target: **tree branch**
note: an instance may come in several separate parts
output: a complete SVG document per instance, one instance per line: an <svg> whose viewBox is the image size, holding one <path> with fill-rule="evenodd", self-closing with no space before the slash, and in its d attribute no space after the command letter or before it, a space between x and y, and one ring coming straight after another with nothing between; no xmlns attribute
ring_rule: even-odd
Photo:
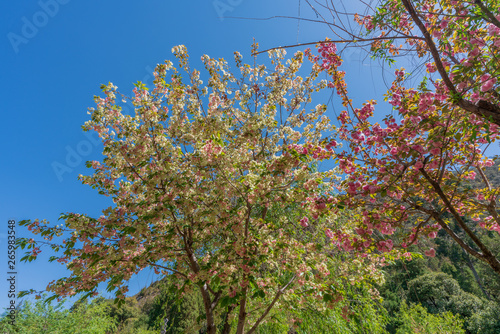
<svg viewBox="0 0 500 334"><path fill-rule="evenodd" d="M279 289L271 303L266 309L264 312L258 319L254 325L247 333L248 334L252 334L257 328L273 307L276 302L277 302L279 298L285 291L289 285L293 282L296 277L296 275L294 275L291 279L283 288Z"/></svg>
<svg viewBox="0 0 500 334"><path fill-rule="evenodd" d="M301 43L290 45L275 47L260 51L251 55L256 55L270 51L280 49L290 48L303 46L320 44L333 43L351 43L364 42L382 40L405 39L412 39L425 40L425 38L417 36L392 36L394 37L387 36L382 37L370 38L358 38L349 40L345 39L339 40L328 40L312 42L305 43Z"/></svg>
<svg viewBox="0 0 500 334"><path fill-rule="evenodd" d="M150 261L147 261L145 262L152 266L161 268L172 272L180 275L186 278L188 277L185 274L178 271L174 269L169 268L161 265L156 264Z"/></svg>
<svg viewBox="0 0 500 334"><path fill-rule="evenodd" d="M488 263L496 272L500 274L500 263L487 247L482 242L478 237L465 223L462 218L451 203L439 184L431 178L427 172L422 168L419 171L429 183L430 183L445 205L445 206L453 216L461 228L472 240L479 248L483 254L474 251L474 253L470 252L471 248L470 247L464 248L472 255ZM442 227L447 224L443 222L444 224L439 223ZM459 244L463 247L463 242Z"/></svg>
<svg viewBox="0 0 500 334"><path fill-rule="evenodd" d="M437 69L443 81L453 96L458 97L457 105L469 112L491 121L500 126L500 107L497 106L489 102L482 100L476 105L469 101L462 98L449 77L441 60L439 52L429 32L419 17L410 0L401 0L413 20L424 36L428 48L434 60Z"/></svg>
<svg viewBox="0 0 500 334"><path fill-rule="evenodd" d="M496 19L496 18L481 1L482 0L475 0L474 2L489 19L490 20L489 22L500 28L500 21Z"/></svg>

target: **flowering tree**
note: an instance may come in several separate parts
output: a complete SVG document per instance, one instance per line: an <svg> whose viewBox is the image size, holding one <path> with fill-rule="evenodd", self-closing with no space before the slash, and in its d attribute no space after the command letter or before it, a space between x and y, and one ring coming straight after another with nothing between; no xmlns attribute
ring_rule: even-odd
<svg viewBox="0 0 500 334"><path fill-rule="evenodd" d="M402 68L395 71L395 78L385 97L393 111L379 124L373 120L376 101L370 100L356 108L348 94L344 71L340 70L342 60L335 44L327 41L318 46L319 56L307 55L332 78L329 85L337 91L345 109L340 113L337 140L345 145L337 149L335 158L346 177L339 191L343 194L335 199L353 208L361 208L357 240L351 240L350 247L405 248L418 242L418 238L435 238L441 228L468 253L489 265L496 273L500 274L499 256L488 247L483 237L488 230L500 233L500 218L498 212L499 187L490 183L483 170L495 162L485 156L485 150L498 139L500 120L500 87L498 83L500 42L500 3L496 1L432 1L389 0L380 2L374 12L353 17L364 29L360 33L344 30L349 36L337 42L342 43L370 43L371 54L395 64L395 56L414 52L416 56L428 59L423 80L417 87L406 87L413 76ZM450 227L453 221L459 227L459 234ZM429 256L435 256L434 248L424 252ZM343 15L332 9L332 13L339 17Z"/></svg>
<svg viewBox="0 0 500 334"><path fill-rule="evenodd" d="M500 35L500 4L495 0L476 0L466 1L446 0L442 1L432 0L419 1L405 0L380 0L368 6L364 1L360 1L364 14L349 14L344 10L338 10L338 4L323 0L307 1L318 17L331 27L333 34L340 38L334 42L342 43L343 47L339 52L339 56L349 46L369 50L375 58L385 59L392 65L398 56L417 56L427 60L426 66L429 79L437 77L441 79L440 84L446 92L449 102L466 112L482 117L500 126L500 111L498 90ZM341 2L344 8L360 10L352 2L346 3ZM360 30L352 28L352 19L362 26Z"/></svg>
<svg viewBox="0 0 500 334"><path fill-rule="evenodd" d="M428 73L436 73L441 80L440 87L445 93L449 102L465 111L500 125L500 112L498 88L500 39L500 4L496 1L483 1L479 0L467 1L425 1L419 2L408 0L382 2L373 16L358 17L358 22L364 25L368 33L378 31L381 36L389 37L385 43L379 40L372 45L374 51L385 49L396 55L404 46L395 44L393 36L403 37L407 46L413 47L420 58L430 54L430 60L426 65ZM390 35L393 30L396 35Z"/></svg>
<svg viewBox="0 0 500 334"><path fill-rule="evenodd" d="M147 267L153 267L157 273L176 276L180 293L196 288L200 291L205 309L207 333L215 333L217 328L228 334L232 323L237 322L237 333L253 333L277 304L290 305L290 310L306 303L319 307L331 306L342 299L341 280L347 277L354 283L374 273L375 256L365 254L359 258L354 253L343 256L352 260L349 264L334 256L333 246L325 241L333 237L333 225L348 232L350 222L331 215L327 208L335 199L331 196L338 180L332 171L318 172L311 169L311 162L332 157L332 147L322 147L323 134L332 130L323 105L307 110L312 94L326 86L326 82L316 82L319 71L316 65L308 77L297 76L304 58L301 51L285 63L283 50L271 52L272 71L263 66L243 64L240 53L235 53L235 62L241 73L240 79L230 73L226 62L203 56L202 60L209 75L208 83L204 88L199 71L190 69L186 47L180 46L173 49L182 72L169 61L156 67L153 90L138 82L131 98L123 96L117 100L118 88L111 84L102 87L105 97L95 97L96 105L83 129L98 133L104 144L104 160L87 163L95 172L90 176L79 176L83 183L112 198L115 205L104 210L98 219L75 213L64 214L65 227L52 227L45 221L23 221L29 230L48 239L47 243L55 250L64 249L63 255L51 259L67 264L72 276L49 283L48 289L60 297L84 292L95 295L99 283L108 281L108 290L115 290L117 298L123 298L132 275ZM25 239L19 245L32 249L25 259L32 260L40 251L40 243ZM123 114L120 101L133 104L135 115ZM66 230L72 233L60 244L52 243L53 237L64 235Z"/></svg>

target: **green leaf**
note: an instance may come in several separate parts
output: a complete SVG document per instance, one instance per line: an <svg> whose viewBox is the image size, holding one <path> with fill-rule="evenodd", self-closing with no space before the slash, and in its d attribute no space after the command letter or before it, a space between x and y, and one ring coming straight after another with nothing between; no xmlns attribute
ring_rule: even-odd
<svg viewBox="0 0 500 334"><path fill-rule="evenodd" d="M31 223L31 220L22 220L18 222L19 226L23 226Z"/></svg>
<svg viewBox="0 0 500 334"><path fill-rule="evenodd" d="M53 295L53 296L47 298L42 302L45 304L50 304L50 302L57 298L57 295Z"/></svg>
<svg viewBox="0 0 500 334"><path fill-rule="evenodd" d="M265 298L265 292L263 290L259 290L255 292L252 296L252 298Z"/></svg>
<svg viewBox="0 0 500 334"><path fill-rule="evenodd" d="M229 305L231 304L231 300L233 300L228 296L224 296L220 301L220 305L223 309L224 308Z"/></svg>
<svg viewBox="0 0 500 334"><path fill-rule="evenodd" d="M213 284L213 288L215 289L216 288L220 285L220 278L221 277L217 276L210 282Z"/></svg>
<svg viewBox="0 0 500 334"><path fill-rule="evenodd" d="M328 302L332 301L333 300L334 300L333 296L330 294L327 293L323 295L323 301Z"/></svg>

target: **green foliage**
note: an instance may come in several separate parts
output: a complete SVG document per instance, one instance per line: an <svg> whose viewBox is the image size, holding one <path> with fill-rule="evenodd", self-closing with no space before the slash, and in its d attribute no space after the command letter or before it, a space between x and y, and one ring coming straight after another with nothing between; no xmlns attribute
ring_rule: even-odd
<svg viewBox="0 0 500 334"><path fill-rule="evenodd" d="M111 300L104 300L102 303L106 305L106 311L107 315L114 319L117 325L117 333L122 334L133 334L137 333L148 334L156 334L160 332L153 329L148 325L149 317L148 315L138 302L135 297L128 297L123 304L120 305L115 303Z"/></svg>
<svg viewBox="0 0 500 334"><path fill-rule="evenodd" d="M64 300L53 306L52 301L46 302L39 300L35 304L27 300L19 306L14 327L8 323L9 318L4 318L0 320L0 333L36 334L106 334L112 332L116 329L115 322L111 317L106 314L106 308L104 304L98 304L77 308L72 311L63 308Z"/></svg>
<svg viewBox="0 0 500 334"><path fill-rule="evenodd" d="M500 332L500 309L495 302L485 302L478 297L462 290L457 282L451 276L441 272L429 272L424 259L407 262L399 261L387 268L387 283L380 289L384 296L393 288L398 288L399 292L393 293L392 308L387 307L387 296L383 304L374 301L365 286L345 286L344 300L331 309L318 310L306 305L298 305L293 310L279 306L272 310L269 316L269 321L260 326L256 333L261 334L287 334L330 333L334 334L381 333L467 333L495 334ZM159 334L167 317L166 333L173 334L181 333L192 334L204 333L204 329L200 324L200 315L204 314L201 298L197 289L184 295L182 299L177 297L177 290L171 279L166 278L144 289L136 296L127 298L122 306L118 306L111 301L101 297L93 300L90 304L86 302L77 302L68 310L63 309L62 303L54 305L40 301L34 304L27 302L21 307L16 328L10 328L4 318L0 323L0 333L41 333L72 334L76 333ZM414 301L417 297L426 307L417 302L407 305L405 300ZM386 327L389 321L390 310L392 310L390 326ZM218 318L217 323L222 324L223 319Z"/></svg>
<svg viewBox="0 0 500 334"><path fill-rule="evenodd" d="M408 293L408 282L422 275L426 274L429 270L426 265L426 261L421 258L416 258L410 261L400 260L385 268L385 276L386 280L384 285L378 288L383 299L383 307L387 310L389 318L390 319L387 328L390 332L394 331L396 326L395 319L397 320L397 314L399 311L400 305Z"/></svg>
<svg viewBox="0 0 500 334"><path fill-rule="evenodd" d="M179 298L178 293L171 287L175 287L167 280L163 280L159 285L159 291L148 311L148 327L156 329L163 329L165 323L165 319L168 319L165 329L167 334L195 333L201 327L198 320L204 312L201 297L197 290L184 294L183 298Z"/></svg>
<svg viewBox="0 0 500 334"><path fill-rule="evenodd" d="M421 303L430 313L437 313L449 310L452 297L461 294L461 290L456 280L444 273L438 272L433 272L418 277L408 282L409 295L408 296L410 301L414 303Z"/></svg>
<svg viewBox="0 0 500 334"><path fill-rule="evenodd" d="M475 314L479 313L483 308L484 301L478 297L461 289L457 281L447 274L440 272L435 272L426 274L414 279L408 283L409 289L409 301L416 303L421 303L429 312L434 314L446 312L450 312L461 317L465 322L465 327L469 329L469 319Z"/></svg>
<svg viewBox="0 0 500 334"><path fill-rule="evenodd" d="M470 320L468 328L472 333L491 334L495 334L500 333L500 308L498 304L491 302L489 302L483 309L473 315Z"/></svg>
<svg viewBox="0 0 500 334"><path fill-rule="evenodd" d="M410 261L399 260L385 268L386 282L378 288L383 299L383 306L388 311L389 319L387 330L391 333L396 333L402 327L401 314L401 307L407 301L426 308L426 312L438 316L448 312L461 319L464 329L469 333L500 333L500 304L498 300L498 279L488 266L466 255L453 241L443 237L436 240L439 244L437 256L433 258L414 259ZM479 282L486 291L487 295L480 289ZM477 280L474 276L472 269L476 270Z"/></svg>
<svg viewBox="0 0 500 334"><path fill-rule="evenodd" d="M270 316L270 321L260 326L257 333L262 334L294 333L301 334L330 333L334 334L381 333L388 333L385 329L388 320L387 313L383 307L369 295L368 290L365 286L350 286L350 284L345 287L347 299L339 303L331 309L318 310L312 307L301 305L292 310L286 310L278 307L274 313ZM287 322L286 312L292 312L291 323Z"/></svg>
<svg viewBox="0 0 500 334"><path fill-rule="evenodd" d="M331 310L327 310L323 312L311 311L306 311L300 314L302 321L296 330L300 334L317 333L336 333L340 334L371 333L386 333L385 327L387 320L384 310L376 307L374 303L360 303L354 302L349 309L349 313L345 314L344 309L337 307Z"/></svg>
<svg viewBox="0 0 500 334"><path fill-rule="evenodd" d="M292 328L298 333L386 333L385 328L387 321L387 313L381 305L372 299L365 286L351 286L349 283L346 287L345 301L338 304L332 309L318 310L307 305L299 305L291 309L281 305L272 310L267 321L259 327L256 333L263 334L293 333ZM203 307L201 298L197 290L193 290L189 293L184 294L182 299L178 297L177 291L170 278L165 278L139 293L140 298L147 298L152 293L154 297L151 302L144 305L142 310L148 317L148 328L158 331L162 329L167 318L166 333L173 334L181 333L194 334L203 333L204 329L200 324L200 317L203 313ZM222 330L224 313L222 317L217 319L218 331ZM236 326L235 320L232 325L233 330ZM290 322L291 317L294 321Z"/></svg>
<svg viewBox="0 0 500 334"><path fill-rule="evenodd" d="M449 312L445 312L438 315L434 315L427 312L426 308L425 308L419 304L412 304L409 308L405 302L403 302L398 315L400 325L395 334L412 334L416 333L429 334L456 334L465 333L463 326L463 321L460 317Z"/></svg>

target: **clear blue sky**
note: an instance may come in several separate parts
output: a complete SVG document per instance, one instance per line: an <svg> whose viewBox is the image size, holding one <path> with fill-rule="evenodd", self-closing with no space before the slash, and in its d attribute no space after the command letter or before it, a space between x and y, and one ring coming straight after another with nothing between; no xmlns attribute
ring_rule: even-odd
<svg viewBox="0 0 500 334"><path fill-rule="evenodd" d="M151 84L151 72L156 64L172 58L171 49L174 45L185 44L196 67L200 68L198 59L204 54L231 59L234 50L239 50L248 61L253 37L264 48L321 40L332 34L320 24L302 22L299 29L296 20L286 19L256 20L227 18L231 16L265 18L275 15L298 16L299 0L220 0L174 1L159 0L137 1L99 1L43 0L39 1L4 1L0 6L0 90L2 98L2 118L0 134L2 144L0 208L0 261L2 277L0 285L0 308L4 308L8 303L6 278L7 266L6 226L8 219L22 220L40 218L55 222L62 212L76 212L99 216L102 210L112 203L89 187L81 184L77 179L78 174L88 174L92 171L85 168L85 161L100 159L100 146L84 135L80 126L88 119L87 108L94 106L93 96L100 94L99 85L111 81L123 92L129 93L138 80ZM360 102L373 98L380 98L384 91L379 69L359 61L364 55L350 52L346 60L351 81L358 84L349 89ZM47 262L48 256L42 254L36 262L17 264L17 290L42 289L52 280L69 274L63 265ZM145 271L130 283L131 294L135 293L158 278ZM316 18L302 1L301 16ZM25 229L17 228L17 237L30 236ZM17 260L23 255L19 249Z"/></svg>

